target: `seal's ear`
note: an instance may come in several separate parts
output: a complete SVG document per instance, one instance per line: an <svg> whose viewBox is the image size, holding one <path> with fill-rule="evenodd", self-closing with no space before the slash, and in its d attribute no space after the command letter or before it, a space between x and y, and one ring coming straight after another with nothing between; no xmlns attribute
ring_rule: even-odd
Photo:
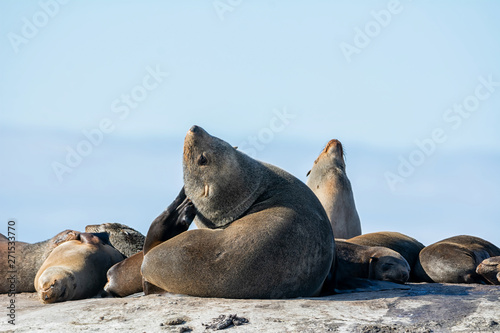
<svg viewBox="0 0 500 333"><path fill-rule="evenodd" d="M307 178L310 174L312 172L310 171L312 170L309 170L306 175Z"/></svg>
<svg viewBox="0 0 500 333"><path fill-rule="evenodd" d="M368 279L375 279L375 265L378 261L378 258L373 256L371 256L369 262L369 270Z"/></svg>

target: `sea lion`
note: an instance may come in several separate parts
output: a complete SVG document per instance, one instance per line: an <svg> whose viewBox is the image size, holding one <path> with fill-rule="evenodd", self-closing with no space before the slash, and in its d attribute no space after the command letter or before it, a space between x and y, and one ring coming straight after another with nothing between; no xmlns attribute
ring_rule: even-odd
<svg viewBox="0 0 500 333"><path fill-rule="evenodd" d="M81 233L79 239L65 242L57 247L49 256L37 272L34 283L41 303L51 303L85 298L95 296L102 288L106 282L106 273L109 268L116 263L124 259L123 255L111 246L103 243L101 239L94 235L89 233Z"/></svg>
<svg viewBox="0 0 500 333"><path fill-rule="evenodd" d="M116 249L122 253L125 257L129 257L141 251L144 244L145 236L134 229L122 224L116 223L106 223L98 225L87 225L85 228L85 232L90 233L107 233L109 236L109 243Z"/></svg>
<svg viewBox="0 0 500 333"><path fill-rule="evenodd" d="M495 257L491 257L484 260L477 266L476 272L480 275L487 281L491 284L496 285L500 285L500 256Z"/></svg>
<svg viewBox="0 0 500 333"><path fill-rule="evenodd" d="M419 253L425 246L415 239L406 235L396 232L389 232L377 232L360 235L346 240L347 242L360 245L371 246L382 246L393 250L401 254L406 260L410 266L411 270L410 277L410 281L418 281L414 275L413 269L418 259Z"/></svg>
<svg viewBox="0 0 500 333"><path fill-rule="evenodd" d="M150 249L166 240L172 238L188 229L195 215L195 210L193 204L185 195L183 187L179 194L172 204L153 221L149 229L144 245L144 250L139 252L116 264L108 270L107 275L108 282L104 288L105 291L114 296L122 297L143 291L143 281L140 269L142 264L144 253L147 253ZM145 289L146 293L161 292L161 290L145 283Z"/></svg>
<svg viewBox="0 0 500 333"><path fill-rule="evenodd" d="M410 267L408 263L401 254L395 251L384 247L376 247L359 245L336 239L335 241L336 249L337 266L333 274L335 282L337 288L345 282L355 278L359 278L386 281L403 284L408 281L410 271Z"/></svg>
<svg viewBox="0 0 500 333"><path fill-rule="evenodd" d="M143 291L142 278L140 270L143 260L144 253L141 251L113 265L107 272L107 282L103 289L109 294L116 297L123 297Z"/></svg>
<svg viewBox="0 0 500 333"><path fill-rule="evenodd" d="M317 196L325 209L332 226L335 238L347 239L361 234L361 227L360 220L355 205L351 184L346 174L344 156L342 144L337 140L334 139L329 142L315 161L312 168L307 174L307 185Z"/></svg>
<svg viewBox="0 0 500 333"><path fill-rule="evenodd" d="M420 251L419 258L415 266L415 273L419 280L425 282L448 283L485 283L484 278L476 272L476 269L482 261L490 257L500 256L500 249L488 241L472 236L462 235L445 239L428 246Z"/></svg>
<svg viewBox="0 0 500 333"><path fill-rule="evenodd" d="M318 199L306 185L290 174L272 165L257 161L237 150L224 141L210 135L200 127L194 125L187 133L184 144L183 168L185 192L196 208L197 214L194 221L200 229L186 231L158 245L145 254L141 270L146 281L168 292L206 297L239 298L288 298L318 295L334 261L335 248L332 230L327 216Z"/></svg>
<svg viewBox="0 0 500 333"><path fill-rule="evenodd" d="M67 241L77 239L79 236L80 232L72 230L65 230L48 240L32 244L24 242L16 241L15 244L4 240L0 242L0 257L7 259L0 261L0 277L4 282L6 277L10 276L9 272L8 252L9 248L14 247L15 262L10 262L15 265L16 273L16 280L15 287L17 293L24 292L35 292L35 287L33 283L37 272L52 251L59 245ZM0 286L0 293L6 293L10 291L10 287L6 284L2 283Z"/></svg>

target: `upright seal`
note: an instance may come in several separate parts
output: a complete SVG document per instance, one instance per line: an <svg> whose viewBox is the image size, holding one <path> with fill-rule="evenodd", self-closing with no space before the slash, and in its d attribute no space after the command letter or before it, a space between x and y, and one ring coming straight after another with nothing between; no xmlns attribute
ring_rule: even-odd
<svg viewBox="0 0 500 333"><path fill-rule="evenodd" d="M335 238L345 239L361 235L361 227L360 220L355 205L351 184L346 174L344 156L342 144L337 140L334 139L329 142L315 161L312 168L307 174L308 177L307 184L319 199L325 210L332 225L333 231Z"/></svg>
<svg viewBox="0 0 500 333"><path fill-rule="evenodd" d="M289 298L318 295L334 259L334 241L330 223L320 202L306 185L288 173L274 166L257 161L238 151L226 142L210 135L198 126L193 126L188 132L185 140L183 164L185 193L192 201L197 211L195 222L200 229L187 231L152 248L144 257L142 275L146 281L168 292L210 297L239 298Z"/></svg>

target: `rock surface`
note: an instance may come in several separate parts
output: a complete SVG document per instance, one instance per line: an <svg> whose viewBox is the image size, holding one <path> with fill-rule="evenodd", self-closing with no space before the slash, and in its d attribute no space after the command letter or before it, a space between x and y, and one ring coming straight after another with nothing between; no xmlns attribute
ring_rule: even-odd
<svg viewBox="0 0 500 333"><path fill-rule="evenodd" d="M15 296L16 316L15 327L7 323L7 308L11 299L6 295L0 295L0 303L4 313L0 325L0 332L201 332L214 331L204 327L220 318L234 316L245 319L238 325L229 325L224 330L230 332L436 332L500 332L500 286L440 284L408 284L409 289L343 294L319 298L280 300L244 300L201 298L180 295L150 296L135 295L127 298L97 298L45 305L38 301L36 294L26 293L19 294Z"/></svg>

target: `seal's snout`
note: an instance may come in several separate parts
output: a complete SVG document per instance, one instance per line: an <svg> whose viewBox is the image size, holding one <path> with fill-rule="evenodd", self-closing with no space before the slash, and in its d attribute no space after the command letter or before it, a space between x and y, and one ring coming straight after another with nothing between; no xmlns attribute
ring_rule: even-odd
<svg viewBox="0 0 500 333"><path fill-rule="evenodd" d="M199 132L201 128L199 126L195 125L193 125L190 129L189 131L193 133L195 133Z"/></svg>

